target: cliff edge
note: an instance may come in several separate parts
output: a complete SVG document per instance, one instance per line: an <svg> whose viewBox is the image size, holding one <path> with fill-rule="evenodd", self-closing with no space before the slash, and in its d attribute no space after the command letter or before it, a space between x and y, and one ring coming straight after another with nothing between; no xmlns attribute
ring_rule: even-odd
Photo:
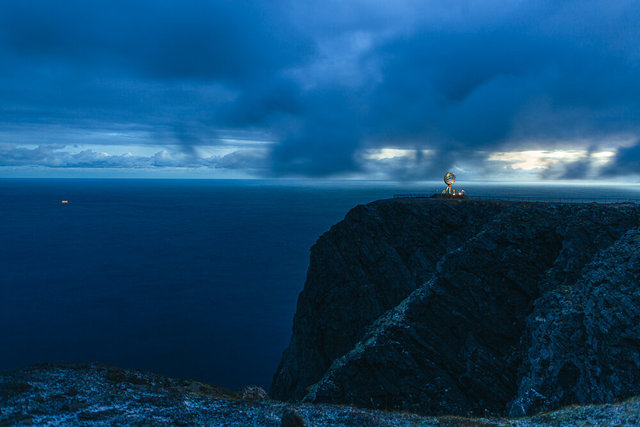
<svg viewBox="0 0 640 427"><path fill-rule="evenodd" d="M307 280L298 300L291 340L275 375L270 395L280 399L353 404L365 407L406 410L429 414L483 415L488 414L519 416L574 403L610 402L640 393L640 231L640 206L629 204L565 204L461 200L392 199L357 207L319 239L312 249Z"/></svg>

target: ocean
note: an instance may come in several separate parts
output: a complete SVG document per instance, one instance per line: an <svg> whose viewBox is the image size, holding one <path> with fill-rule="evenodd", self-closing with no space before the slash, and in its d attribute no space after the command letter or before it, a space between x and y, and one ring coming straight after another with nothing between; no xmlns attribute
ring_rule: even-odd
<svg viewBox="0 0 640 427"><path fill-rule="evenodd" d="M0 343L0 371L46 362L97 362L199 380L233 389L252 383L268 388L284 348L288 345L297 297L304 284L310 248L319 236L357 204L391 197L397 193L430 193L442 191L444 183L401 184L388 182L256 180L156 180L0 179ZM640 200L640 186L528 185L500 185L473 183L463 186L470 196Z"/></svg>

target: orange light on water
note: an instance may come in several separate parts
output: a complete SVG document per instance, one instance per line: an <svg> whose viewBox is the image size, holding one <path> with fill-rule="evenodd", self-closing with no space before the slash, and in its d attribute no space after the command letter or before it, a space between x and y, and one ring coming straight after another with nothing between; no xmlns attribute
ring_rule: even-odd
<svg viewBox="0 0 640 427"><path fill-rule="evenodd" d="M68 204L69 203L68 200L61 200L61 204Z"/></svg>

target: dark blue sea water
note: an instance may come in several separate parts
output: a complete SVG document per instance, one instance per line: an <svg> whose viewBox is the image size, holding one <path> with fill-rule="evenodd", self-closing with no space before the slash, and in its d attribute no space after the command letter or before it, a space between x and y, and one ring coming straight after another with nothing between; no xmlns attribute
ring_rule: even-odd
<svg viewBox="0 0 640 427"><path fill-rule="evenodd" d="M232 388L249 383L268 387L282 351L288 343L297 296L303 287L311 244L357 204L390 197L396 192L432 192L445 186L438 183L413 186L387 183L331 182L176 180L0 180L0 371L40 362L93 361L201 380ZM466 187L468 194L520 195L542 197L601 197L640 198L640 189L629 186L613 190L607 187L493 186L472 183Z"/></svg>

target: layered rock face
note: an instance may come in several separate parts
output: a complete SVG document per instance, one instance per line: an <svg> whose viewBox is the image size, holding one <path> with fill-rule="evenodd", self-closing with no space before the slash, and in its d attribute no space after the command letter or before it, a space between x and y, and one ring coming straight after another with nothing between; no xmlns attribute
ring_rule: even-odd
<svg viewBox="0 0 640 427"><path fill-rule="evenodd" d="M521 370L522 376L519 384L518 397L510 404L510 415L518 415L577 402L611 402L632 394L637 394L640 389L640 228L628 232L610 247L602 251L584 268L581 276L573 285L556 288L536 301L533 313L527 320L527 332L524 338L527 350Z"/></svg>
<svg viewBox="0 0 640 427"><path fill-rule="evenodd" d="M633 205L556 204L446 200L394 199L357 207L313 245L306 286L299 298L291 343L284 353L270 393L280 399L356 404L362 406L437 414L524 414L565 404L610 401L640 392L639 267L640 243L634 230L640 224L640 207Z"/></svg>

